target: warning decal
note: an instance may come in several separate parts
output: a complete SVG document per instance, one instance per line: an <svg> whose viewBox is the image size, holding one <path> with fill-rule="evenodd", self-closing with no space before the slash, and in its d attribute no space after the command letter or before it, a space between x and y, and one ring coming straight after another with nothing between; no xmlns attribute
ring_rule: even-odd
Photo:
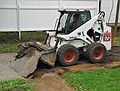
<svg viewBox="0 0 120 91"><path fill-rule="evenodd" d="M111 33L107 32L108 33L104 33L103 36L103 42L109 42L111 39Z"/></svg>

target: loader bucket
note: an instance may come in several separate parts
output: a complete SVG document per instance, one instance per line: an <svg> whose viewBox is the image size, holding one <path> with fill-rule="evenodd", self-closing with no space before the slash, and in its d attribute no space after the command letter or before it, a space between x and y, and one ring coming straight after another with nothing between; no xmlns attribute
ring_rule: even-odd
<svg viewBox="0 0 120 91"><path fill-rule="evenodd" d="M47 51L42 53L40 60L47 64L51 66L54 66L56 59L56 54L55 50L50 50L52 51Z"/></svg>
<svg viewBox="0 0 120 91"><path fill-rule="evenodd" d="M12 62L11 68L17 72L20 76L26 77L30 74L31 74L36 70L38 62L40 55L38 51L34 51L33 55L31 57L25 56L19 59L17 59L13 64Z"/></svg>
<svg viewBox="0 0 120 91"><path fill-rule="evenodd" d="M34 43L25 43L21 45L20 48L20 52L19 50L17 57L16 55L16 60L11 66L11 68L15 70L19 75L26 77L30 74L31 74L35 71L37 67L38 61L41 61L51 66L54 66L56 58L56 53L54 49L49 50L45 49L41 49L44 47L42 45L38 46L38 45L36 46L32 44ZM40 47L41 46L43 47Z"/></svg>

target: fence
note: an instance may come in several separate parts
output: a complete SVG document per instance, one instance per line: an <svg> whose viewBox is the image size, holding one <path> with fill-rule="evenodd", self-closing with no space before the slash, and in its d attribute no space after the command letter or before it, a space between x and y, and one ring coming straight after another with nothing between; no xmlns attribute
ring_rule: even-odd
<svg viewBox="0 0 120 91"><path fill-rule="evenodd" d="M19 38L22 36L20 36L21 31L36 31L49 30L53 30L54 28L55 22L58 17L59 17L59 12L58 14L57 10L62 9L74 10L77 9L87 9L91 10L93 16L97 13L98 9L98 0L0 0L0 32L8 32L12 31L12 32L16 31L19 32ZM109 10L109 8L108 6L106 10ZM106 5L104 5L103 7L104 9ZM108 0L106 1L110 2Z"/></svg>

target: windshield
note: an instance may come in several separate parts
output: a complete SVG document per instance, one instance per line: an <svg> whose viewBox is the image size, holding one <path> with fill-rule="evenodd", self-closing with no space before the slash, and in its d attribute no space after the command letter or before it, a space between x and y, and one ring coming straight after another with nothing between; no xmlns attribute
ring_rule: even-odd
<svg viewBox="0 0 120 91"><path fill-rule="evenodd" d="M62 31L62 28L65 28L65 24L68 16L68 13L65 13L61 18L60 23L60 27L59 25L58 31Z"/></svg>
<svg viewBox="0 0 120 91"><path fill-rule="evenodd" d="M69 34L70 33L79 27L86 22L91 19L91 17L90 12L86 11L88 12L82 11L80 12L75 13L77 12L69 12L64 14L61 18L60 23L60 27L59 25L58 31L60 31L66 34Z"/></svg>

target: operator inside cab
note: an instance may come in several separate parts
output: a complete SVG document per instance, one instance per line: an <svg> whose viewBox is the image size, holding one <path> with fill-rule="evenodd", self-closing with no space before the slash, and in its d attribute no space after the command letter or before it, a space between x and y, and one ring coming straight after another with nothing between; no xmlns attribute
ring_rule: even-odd
<svg viewBox="0 0 120 91"><path fill-rule="evenodd" d="M80 26L79 15L80 14L74 14L73 17L70 18L72 18L70 24L69 22L68 27L66 31L66 34L68 34L75 30L76 29Z"/></svg>
<svg viewBox="0 0 120 91"><path fill-rule="evenodd" d="M79 14L74 14L73 17L72 26L71 24L71 29L72 31L76 29L79 25Z"/></svg>

